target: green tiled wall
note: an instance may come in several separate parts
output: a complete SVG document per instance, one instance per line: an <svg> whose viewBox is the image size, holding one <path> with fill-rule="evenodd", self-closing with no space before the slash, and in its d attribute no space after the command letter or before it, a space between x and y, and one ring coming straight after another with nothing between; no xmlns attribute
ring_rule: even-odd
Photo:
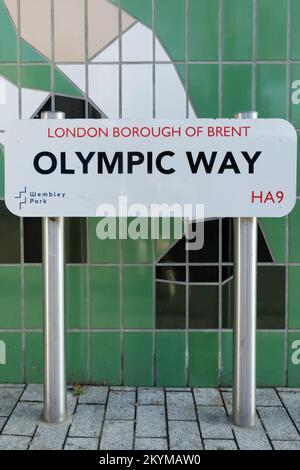
<svg viewBox="0 0 300 470"><path fill-rule="evenodd" d="M237 109L251 109L252 105L252 68L250 64L240 65L224 64L223 69L223 84L222 95L223 101L222 103L223 117L230 118L234 116ZM231 90L234 88L235 92L233 96Z"/></svg>
<svg viewBox="0 0 300 470"><path fill-rule="evenodd" d="M224 15L224 27L223 46L224 50L223 55L224 60L228 61L241 60L245 60L252 61L253 37L252 38L253 21L253 0L247 0L227 0L223 3Z"/></svg>
<svg viewBox="0 0 300 470"><path fill-rule="evenodd" d="M214 118L218 117L218 105L219 101L218 96L218 88L219 66L215 64L189 64L189 74L188 93L192 96L194 108L198 116L203 118L208 116Z"/></svg>
<svg viewBox="0 0 300 470"><path fill-rule="evenodd" d="M124 382L129 385L149 386L153 384L153 379L152 375L153 367L153 333L142 333L128 332L124 334Z"/></svg>
<svg viewBox="0 0 300 470"><path fill-rule="evenodd" d="M163 332L158 332L156 336L156 384L159 386L184 386L186 382L185 373L185 338L183 332L169 332L165 331Z"/></svg>
<svg viewBox="0 0 300 470"><path fill-rule="evenodd" d="M189 286L187 280L156 281L156 269L168 263L162 259L172 250L174 240L98 240L96 232L100 219L67 220L66 313L66 336L68 381L81 383L174 386L229 386L232 382L232 280L213 282L213 286L201 281L201 286ZM232 117L236 112L256 108L262 118L284 118L290 120L300 134L300 104L291 99L300 76L300 0L111 0L148 27L152 28L173 62L198 117ZM43 378L43 357L42 270L39 241L40 233L33 221L18 219L7 211L4 204L4 155L0 146L0 351L5 350L5 364L0 364L0 382L41 382ZM281 219L262 219L259 224L272 260L260 259L258 273L260 284L258 292L257 381L260 386L279 385L300 387L300 164L298 174L297 204L290 215ZM60 70L20 37L15 29L2 0L0 0L0 75L17 85L64 95L88 99ZM223 239L223 252L218 252L214 260L200 261L199 266L203 271L214 264L231 270L232 257L223 255L229 240ZM177 263L179 277L189 269L185 257L178 254L167 261L171 264Z"/></svg>
<svg viewBox="0 0 300 470"><path fill-rule="evenodd" d="M287 34L288 2L285 0L259 0L257 3L257 18L256 51L258 60L283 60L287 59Z"/></svg>
<svg viewBox="0 0 300 470"><path fill-rule="evenodd" d="M97 384L121 384L121 336L119 332L108 332L96 333L90 333L90 373L89 382Z"/></svg>
<svg viewBox="0 0 300 470"><path fill-rule="evenodd" d="M189 5L189 60L192 61L218 60L219 34L219 0L204 0L200 2L197 0L190 0Z"/></svg>

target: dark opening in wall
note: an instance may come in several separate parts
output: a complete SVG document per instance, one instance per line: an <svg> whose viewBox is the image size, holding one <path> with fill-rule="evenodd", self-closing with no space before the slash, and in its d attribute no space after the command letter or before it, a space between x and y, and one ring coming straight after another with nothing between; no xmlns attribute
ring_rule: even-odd
<svg viewBox="0 0 300 470"><path fill-rule="evenodd" d="M55 110L65 112L67 119L78 119L87 117L94 119L101 119L102 116L99 110L92 104L88 101L87 111L88 117L85 111L86 103L84 99L70 97L57 95L54 97L55 103ZM50 97L37 112L33 119L40 119L42 111L50 111L52 108L51 101L51 97Z"/></svg>

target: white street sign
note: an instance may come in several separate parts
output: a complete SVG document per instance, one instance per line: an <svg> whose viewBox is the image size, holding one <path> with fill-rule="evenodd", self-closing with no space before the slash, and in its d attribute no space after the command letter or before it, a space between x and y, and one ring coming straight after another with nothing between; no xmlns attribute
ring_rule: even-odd
<svg viewBox="0 0 300 470"><path fill-rule="evenodd" d="M179 205L188 204L193 205L204 204L204 217L280 217L290 212L295 204L296 194L296 132L291 124L281 119L236 120L232 119L199 119L199 120L23 120L12 122L8 127L5 138L5 201L10 211L19 216L86 216L105 215L103 203L112 204L116 209L116 215L120 215L120 196L126 196L128 206L139 203L148 207L154 204ZM162 208L161 215L169 215ZM175 207L174 215L180 215ZM103 208L97 211L101 203Z"/></svg>

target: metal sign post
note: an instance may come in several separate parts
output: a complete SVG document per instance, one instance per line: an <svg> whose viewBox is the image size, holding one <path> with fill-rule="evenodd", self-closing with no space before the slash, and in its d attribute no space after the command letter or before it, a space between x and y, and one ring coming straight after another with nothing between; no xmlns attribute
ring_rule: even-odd
<svg viewBox="0 0 300 470"><path fill-rule="evenodd" d="M66 387L65 364L65 329L64 306L64 221L63 217L43 217L43 257L44 279L44 369L44 420L50 423L59 423L64 421L66 417ZM41 119L64 119L66 115L62 112L42 112Z"/></svg>
<svg viewBox="0 0 300 470"><path fill-rule="evenodd" d="M254 426L256 421L256 316L257 294L256 284L257 284L257 217L239 217L234 220L234 333L234 362L233 385L233 420L236 425L244 427ZM253 119L257 118L258 112L250 112L238 113L235 117L239 119Z"/></svg>

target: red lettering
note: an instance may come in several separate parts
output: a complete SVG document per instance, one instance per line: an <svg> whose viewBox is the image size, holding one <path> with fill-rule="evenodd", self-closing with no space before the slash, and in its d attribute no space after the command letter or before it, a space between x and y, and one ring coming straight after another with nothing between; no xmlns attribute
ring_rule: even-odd
<svg viewBox="0 0 300 470"><path fill-rule="evenodd" d="M263 194L261 190L258 195L257 194L256 196L254 191L252 191L252 198L251 202L254 203L257 198L261 204L263 201Z"/></svg>
<svg viewBox="0 0 300 470"><path fill-rule="evenodd" d="M275 202L274 198L271 192L269 190L264 200L264 204L265 203L269 201L273 202L271 203L275 203Z"/></svg>

